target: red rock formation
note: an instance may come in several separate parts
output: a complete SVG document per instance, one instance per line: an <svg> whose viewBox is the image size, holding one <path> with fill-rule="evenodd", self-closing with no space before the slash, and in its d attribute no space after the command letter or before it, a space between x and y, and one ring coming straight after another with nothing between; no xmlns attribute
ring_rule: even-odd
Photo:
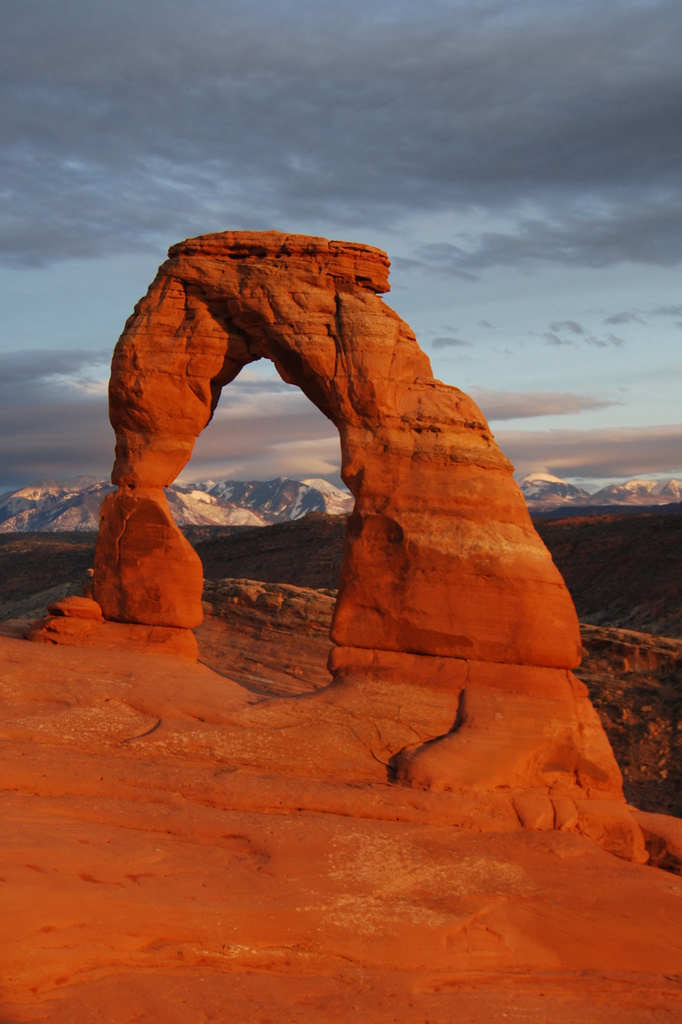
<svg viewBox="0 0 682 1024"><path fill-rule="evenodd" d="M287 772L248 768L266 758L274 733L293 729L292 700L279 698L290 722L230 734L233 710L258 698L191 660L135 652L30 644L0 636L0 830L2 837L0 940L0 1021L54 1024L184 1024L214 1021L346 1024L352 1020L382 1024L475 1024L506 1021L563 1024L671 1024L682 1015L680 877L611 857L569 826L574 809L552 796L566 828L555 831L521 829L518 811L541 828L551 824L547 790L516 793L513 807L506 790L489 793L425 792L385 783L379 762L358 757L337 775L319 770L341 750L340 731L376 732L369 719L351 718L326 731L322 719L313 750L301 747ZM675 821L649 814L643 823L652 837L674 829ZM601 810L595 800L582 819L596 830ZM318 719L317 694L299 699ZM366 782L369 762L376 768L376 784ZM400 655L392 653L398 693Z"/></svg>
<svg viewBox="0 0 682 1024"><path fill-rule="evenodd" d="M100 605L89 597L71 595L47 606L48 616L30 626L25 634L25 638L36 642L80 647L122 649L148 652L153 649L166 654L196 659L198 655L197 640L189 630L180 628L113 622L104 620Z"/></svg>
<svg viewBox="0 0 682 1024"><path fill-rule="evenodd" d="M299 726L268 748L268 763L291 763L293 742L310 748L310 730L346 714L383 723L372 755L393 766L402 782L427 789L542 789L545 810L536 814L522 799L516 811L529 827L566 827L578 817L574 800L603 795L620 821L621 776L583 687L570 674L581 658L577 618L565 585L533 527L511 470L475 403L462 392L433 379L429 361L408 326L379 298L388 288L386 254L367 246L277 233L224 233L195 238L176 245L127 324L113 357L109 408L117 442L113 481L120 489L104 502L95 565L94 594L108 620L175 628L194 627L201 619L201 566L172 522L162 491L189 461L195 439L209 421L221 391L247 364L264 356L272 360L283 379L298 386L340 430L343 478L354 495L332 632L332 688L311 698L317 709L311 717L296 704ZM238 715L234 725L260 728L292 713L280 705ZM618 824L613 848L637 859L643 849L634 829L626 841ZM336 752L341 762L359 754L352 744ZM320 759L332 756L318 734ZM564 809L547 802L550 788Z"/></svg>

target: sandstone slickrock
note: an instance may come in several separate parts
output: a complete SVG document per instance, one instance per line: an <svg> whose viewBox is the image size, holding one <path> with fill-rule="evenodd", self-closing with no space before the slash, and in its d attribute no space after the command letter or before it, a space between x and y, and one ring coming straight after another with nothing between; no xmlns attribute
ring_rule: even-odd
<svg viewBox="0 0 682 1024"><path fill-rule="evenodd" d="M536 1024L672 1024L682 1014L682 887L678 876L611 856L573 828L577 803L540 789L514 795L516 811L504 791L485 793L426 792L367 778L363 760L346 763L346 776L313 775L326 746L334 754L340 738L321 730L319 744L288 773L252 767L261 747L267 756L268 730L243 729L239 750L224 727L238 708L262 707L257 696L198 663L122 647L105 650L31 644L0 636L0 903L1 1021L39 1024L201 1024L208 1021L344 1024L353 1019L380 1024L475 1024L510 1020ZM372 730L359 716L341 728ZM661 830L654 814L643 823L652 834ZM600 817L588 808L587 825L599 829ZM551 814L560 828L547 830Z"/></svg>
<svg viewBox="0 0 682 1024"><path fill-rule="evenodd" d="M333 685L319 693L237 710L221 741L244 750L244 732L268 731L268 744L246 743L263 765L287 771L302 761L320 771L347 773L355 762L364 762L368 778L377 777L377 768L416 788L469 791L541 789L580 808L592 797L584 827L622 857L645 858L640 832L624 811L620 773L585 690L571 673L581 655L575 610L562 579L532 525L524 501L480 411L467 395L434 379L428 359L409 328L380 298L388 288L388 260L382 251L358 244L275 233L226 232L188 240L175 246L128 323L113 355L109 412L116 432L115 493L104 501L95 562L94 595L107 620L183 629L201 622L201 565L172 521L163 492L188 462L196 437L209 421L223 387L254 359L270 358L283 379L298 386L339 429L343 478L356 500L349 524L331 635ZM533 827L548 827L549 815L539 814Z"/></svg>

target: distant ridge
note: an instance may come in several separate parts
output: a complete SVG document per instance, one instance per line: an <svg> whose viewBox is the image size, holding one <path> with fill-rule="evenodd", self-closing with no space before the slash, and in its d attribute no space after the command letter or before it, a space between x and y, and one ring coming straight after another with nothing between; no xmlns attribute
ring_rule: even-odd
<svg viewBox="0 0 682 1024"><path fill-rule="evenodd" d="M635 510L642 511L649 508L659 511L678 511L682 500L682 481L670 479L660 481L635 479L605 487L592 494L550 474L534 473L523 478L519 485L530 510L539 514L546 512L574 515L586 514L625 513Z"/></svg>
<svg viewBox="0 0 682 1024"><path fill-rule="evenodd" d="M653 515L682 515L682 502L669 502L662 504L583 505L548 505L540 508L529 505L529 510L533 518L571 518L604 516Z"/></svg>
<svg viewBox="0 0 682 1024"><path fill-rule="evenodd" d="M172 515L179 526L259 526L299 519L313 512L340 514L351 512L354 498L347 492L323 479L299 481L283 478L267 481L212 480L183 485L173 485L165 490ZM114 490L113 485L103 480L89 477L77 477L68 481L45 480L0 496L0 533L96 531L99 526L99 508L105 496Z"/></svg>
<svg viewBox="0 0 682 1024"><path fill-rule="evenodd" d="M300 519L314 512L336 515L349 514L355 501L349 492L321 478L292 479L280 477L268 481L206 480L168 487L166 493L172 515L179 526L261 526ZM536 473L524 478L519 485L532 514L538 516L586 516L640 512L665 514L682 512L682 481L672 479L661 481L633 480L611 485L592 494L552 475ZM80 476L67 481L46 479L0 496L0 533L96 531L99 525L99 508L104 497L115 489L106 480Z"/></svg>

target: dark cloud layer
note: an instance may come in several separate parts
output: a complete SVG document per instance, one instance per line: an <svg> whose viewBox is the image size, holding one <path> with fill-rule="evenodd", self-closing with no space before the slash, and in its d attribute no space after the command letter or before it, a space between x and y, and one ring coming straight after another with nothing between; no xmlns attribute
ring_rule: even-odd
<svg viewBox="0 0 682 1024"><path fill-rule="evenodd" d="M180 237L226 228L309 230L372 241L372 230L396 237L395 267L469 281L496 266L530 272L548 264L591 271L628 261L667 269L682 261L682 63L679 58L682 7L677 0L393 0L345 0L344 4L305 0L66 0L22 0L3 4L0 14L0 140L0 261L15 268L149 249L155 258ZM108 474L113 446L103 381L110 354L73 348L0 355L0 430L13 441L0 452L0 490L46 475ZM235 383L196 456L207 472L217 466L226 436L240 451L223 462L250 476L294 471L305 455L316 472L333 462L336 439L314 409L282 384L246 378ZM547 432L538 434L535 458L550 471L620 474L674 464L675 431L661 427L662 433ZM584 305L546 309L529 332L547 356L582 359L591 347L626 351L636 325L656 317L682 321L674 293L668 306L625 295L600 315L604 329L585 326ZM497 419L590 411L613 403L598 398L545 391L513 396L500 392L480 392L488 415ZM430 344L439 357L468 361L476 352L446 313ZM529 463L533 457L531 435L516 432L510 441ZM424 234L418 215L433 215Z"/></svg>
<svg viewBox="0 0 682 1024"><path fill-rule="evenodd" d="M339 438L332 424L296 389L275 379L262 381L247 379L234 382L224 390L214 421L199 438L193 459L183 474L184 481L228 475L239 479L265 479L280 475L333 477L339 466ZM0 450L0 494L46 477L67 479L77 475L108 476L113 459L114 436L108 422L105 389L95 396L65 382L27 384L23 402L17 405L0 397L0 436L12 437L12 444ZM635 429L525 431L503 430L496 434L499 443L521 472L541 470L565 476L608 477L681 471L682 425ZM508 393L475 389L471 392L487 417L494 422L598 410L618 402L588 395L544 392ZM62 353L54 364L64 367L72 356Z"/></svg>
<svg viewBox="0 0 682 1024"><path fill-rule="evenodd" d="M650 197L644 181L639 188L632 186L632 195L627 202L605 205L602 209L589 210L590 203L567 183L562 197L555 195L546 203L545 218L518 218L512 230L505 232L484 232L461 245L445 243L430 244L422 247L419 254L425 265L440 272L456 276L469 275L493 266L535 267L548 263L577 267L601 268L624 261L666 267L676 266L682 259L682 195L669 193L662 199ZM608 181L601 187L608 192Z"/></svg>
<svg viewBox="0 0 682 1024"><path fill-rule="evenodd" d="M682 258L679 166L682 162L681 5L675 0L574 0L475 0L462 2L379 0L328 4L313 0L154 0L141 4L136 0L23 0L5 5L0 42L3 95L0 128L4 142L0 167L6 203L1 228L0 257L14 265L121 251L218 228L287 226L292 220L323 218L338 225L384 227L415 211L502 211L512 226L457 241L437 257L451 273L471 273L493 264L547 261L593 267L630 259L669 267Z"/></svg>
<svg viewBox="0 0 682 1024"><path fill-rule="evenodd" d="M68 396L62 395L31 404L0 408L0 436L13 438L11 446L5 445L0 453L0 492L6 492L45 478L69 479L77 475L108 476L113 462L114 435L108 421L106 397L102 396L89 398L76 394Z"/></svg>

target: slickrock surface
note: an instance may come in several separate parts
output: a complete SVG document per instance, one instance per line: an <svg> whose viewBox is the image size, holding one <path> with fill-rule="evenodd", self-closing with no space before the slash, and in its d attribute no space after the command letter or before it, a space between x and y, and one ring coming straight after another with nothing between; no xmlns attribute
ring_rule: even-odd
<svg viewBox="0 0 682 1024"><path fill-rule="evenodd" d="M257 692L281 694L317 689L328 682L328 633L332 611L330 598L307 605L304 630L295 614L283 623L279 612L267 607L213 601L213 592L223 585L218 576L227 569L259 569L269 580L308 581L336 584L341 557L344 524L335 517L315 515L305 520L261 530L200 531L191 539L202 552L207 579L204 592L205 619L197 630L202 662ZM644 810L682 816L682 735L677 725L682 715L682 641L644 633L582 624L583 661L575 673L585 682L623 773L626 799ZM1 589L15 598L2 606L0 632L22 638L31 622L45 614L45 604L70 591L80 591L86 560L74 579L62 565L64 536L48 534L5 538L13 543L0 546L0 557L10 547L11 555L2 560ZM66 582L34 594L34 588L50 581L50 567ZM66 540L68 553L77 539L79 552L87 543L87 535L74 535ZM26 556L26 571L18 574L17 548ZM45 575L35 579L34 567L39 566ZM328 559L337 559L329 573Z"/></svg>
<svg viewBox="0 0 682 1024"><path fill-rule="evenodd" d="M282 768L319 750L319 772L344 771L358 753L347 723L374 733L371 757L394 770L402 784L424 789L482 792L505 788L521 821L530 829L551 817L558 828L573 827L585 802L593 801L585 813L607 847L635 859L641 856L642 839L634 825L626 837L620 773L584 687L570 671L581 660L578 621L567 589L533 526L510 464L498 448L480 411L467 395L436 380L410 329L379 297L388 290L388 259L382 251L358 244L268 232L228 232L187 240L175 246L128 322L113 356L109 412L116 434L115 493L104 500L95 561L94 595L107 620L168 628L195 628L201 620L202 567L195 553L172 522L163 490L183 469L225 386L254 359L270 358L285 381L297 384L340 430L343 478L356 501L348 526L332 628L331 689L310 696L306 716L296 703L295 721L278 705L242 715L241 728L258 732L265 722L280 721L280 733L269 741L267 764ZM542 791L542 798L531 802L517 794L530 788ZM335 733L344 740L325 743Z"/></svg>
<svg viewBox="0 0 682 1024"><path fill-rule="evenodd" d="M383 1024L468 1024L511 1020L535 1024L672 1024L682 1016L682 888L678 876L611 856L578 832L525 831L500 795L420 792L378 778L373 759L358 757L344 778L314 778L319 750L284 774L253 770L253 729L239 742L226 726L244 710L272 705L188 659L34 644L0 637L2 857L0 935L3 1022L193 1024L215 1021L335 1024L355 1019ZM264 721L259 741L267 748L270 730Z"/></svg>

